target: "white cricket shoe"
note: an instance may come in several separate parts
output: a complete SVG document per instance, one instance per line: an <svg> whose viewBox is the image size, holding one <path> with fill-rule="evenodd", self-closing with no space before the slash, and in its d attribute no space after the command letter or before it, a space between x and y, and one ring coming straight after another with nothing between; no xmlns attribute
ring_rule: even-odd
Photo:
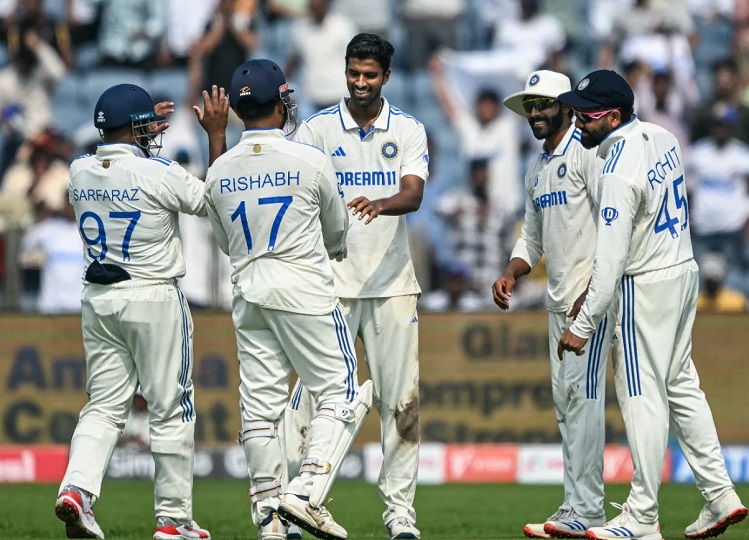
<svg viewBox="0 0 749 540"><path fill-rule="evenodd" d="M571 510L564 508L560 508L543 523L529 523L524 526L523 532L526 537L533 538L550 539L551 537L544 529L546 523L553 521L562 519L568 515Z"/></svg>
<svg viewBox="0 0 749 540"><path fill-rule="evenodd" d="M258 540L286 540L288 525L276 512L273 512L267 516L260 525L258 532Z"/></svg>
<svg viewBox="0 0 749 540"><path fill-rule="evenodd" d="M622 511L618 516L604 524L602 527L592 527L587 530L587 540L606 540L613 539L622 540L626 539L635 540L663 540L660 531L660 527L658 523L648 524L641 523L630 513L630 509L626 503L621 505L612 502L612 505Z"/></svg>
<svg viewBox="0 0 749 540"><path fill-rule="evenodd" d="M281 517L309 532L315 536L327 540L347 540L347 531L334 521L333 517L324 505L315 508L308 503L308 498L291 493L287 493L282 496L278 511Z"/></svg>
<svg viewBox="0 0 749 540"><path fill-rule="evenodd" d="M728 526L741 522L747 517L747 509L742 503L735 491L736 490L730 489L722 495L714 500L705 504L702 509L696 521L687 527L685 531L685 537L694 539L714 537L724 533Z"/></svg>
<svg viewBox="0 0 749 540"><path fill-rule="evenodd" d="M299 526L289 523L288 530L286 538L289 540L300 540L304 537L301 529Z"/></svg>
<svg viewBox="0 0 749 540"><path fill-rule="evenodd" d="M104 535L94 517L90 497L87 493L73 485L66 485L56 500L55 509L56 516L65 523L67 538L90 538L105 539Z"/></svg>
<svg viewBox="0 0 749 540"><path fill-rule="evenodd" d="M180 523L172 518L165 516L159 516L157 519L157 530L153 536L153 540L177 540L200 539L210 540L211 536L207 530L201 528L194 520L188 525Z"/></svg>
<svg viewBox="0 0 749 540"><path fill-rule="evenodd" d="M585 538L588 529L592 527L599 527L603 525L605 521L605 517L594 519L590 519L583 517L578 514L574 510L570 510L567 515L557 519L547 521L544 525L544 532L554 538Z"/></svg>
<svg viewBox="0 0 749 540"><path fill-rule="evenodd" d="M397 517L390 521L386 526L391 540L400 539L420 539L420 531L415 526L413 522L408 517L400 516L402 517Z"/></svg>

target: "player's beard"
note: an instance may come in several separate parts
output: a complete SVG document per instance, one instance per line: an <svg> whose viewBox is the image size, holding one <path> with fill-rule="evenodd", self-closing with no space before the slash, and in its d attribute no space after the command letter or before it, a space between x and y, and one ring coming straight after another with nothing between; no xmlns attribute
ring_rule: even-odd
<svg viewBox="0 0 749 540"><path fill-rule="evenodd" d="M580 129L581 133L581 143L583 147L587 149L591 149L597 147L603 140L609 132L610 130L606 129L608 126L602 126L601 129L594 132L590 131L584 127Z"/></svg>
<svg viewBox="0 0 749 540"><path fill-rule="evenodd" d="M544 140L556 133L560 128L564 121L564 109L560 106L557 114L552 116L540 115L533 117L528 117L528 121L535 138L539 140ZM537 122L541 122L541 125L533 125Z"/></svg>
<svg viewBox="0 0 749 540"><path fill-rule="evenodd" d="M379 104L381 97L381 92L382 86L377 88L371 87L369 89L369 94L365 97L358 97L355 91L356 86L352 85L348 87L350 99L358 109L365 109L377 102Z"/></svg>

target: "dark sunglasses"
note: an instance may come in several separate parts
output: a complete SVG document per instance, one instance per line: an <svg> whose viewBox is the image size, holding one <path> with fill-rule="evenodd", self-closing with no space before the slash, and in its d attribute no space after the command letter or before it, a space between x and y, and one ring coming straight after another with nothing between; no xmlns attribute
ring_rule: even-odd
<svg viewBox="0 0 749 540"><path fill-rule="evenodd" d="M619 110L619 108L609 109L610 110L591 112L584 112L576 110L573 111L575 117L583 124L587 124L595 120L599 120L611 112Z"/></svg>
<svg viewBox="0 0 749 540"><path fill-rule="evenodd" d="M559 101L555 98L545 97L537 97L523 100L523 108L526 114L530 114L534 108L539 112L545 110L553 106Z"/></svg>

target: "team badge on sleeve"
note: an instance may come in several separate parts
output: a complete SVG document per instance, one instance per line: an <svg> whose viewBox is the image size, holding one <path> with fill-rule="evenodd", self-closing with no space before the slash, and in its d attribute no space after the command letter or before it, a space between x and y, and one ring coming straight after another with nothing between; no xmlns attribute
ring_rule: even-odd
<svg viewBox="0 0 749 540"><path fill-rule="evenodd" d="M394 159L397 155L399 150L398 147L394 141L385 142L381 148L381 155L387 159Z"/></svg>
<svg viewBox="0 0 749 540"><path fill-rule="evenodd" d="M611 226L611 223L618 218L618 212L615 208L611 207L605 207L601 212L601 216L606 222L606 226Z"/></svg>

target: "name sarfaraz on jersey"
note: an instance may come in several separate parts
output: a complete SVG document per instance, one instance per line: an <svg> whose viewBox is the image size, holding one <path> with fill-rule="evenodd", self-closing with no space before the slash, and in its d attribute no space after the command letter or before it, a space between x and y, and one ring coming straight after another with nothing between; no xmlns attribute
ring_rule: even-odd
<svg viewBox="0 0 749 540"><path fill-rule="evenodd" d="M567 197L566 190L561 190L550 193L541 195L533 199L533 205L536 212L538 212L544 209L554 206L567 204Z"/></svg>
<svg viewBox="0 0 749 540"><path fill-rule="evenodd" d="M300 171L276 171L272 173L263 173L255 175L250 175L231 178L224 178L220 179L219 184L221 193L229 193L269 187L278 187L294 185L300 185Z"/></svg>
<svg viewBox="0 0 749 540"><path fill-rule="evenodd" d="M76 201L139 201L139 188L132 188L123 190L113 189L73 189L73 200Z"/></svg>
<svg viewBox="0 0 749 540"><path fill-rule="evenodd" d="M341 186L376 186L397 185L397 171L352 171L338 172L337 170L336 175Z"/></svg>

